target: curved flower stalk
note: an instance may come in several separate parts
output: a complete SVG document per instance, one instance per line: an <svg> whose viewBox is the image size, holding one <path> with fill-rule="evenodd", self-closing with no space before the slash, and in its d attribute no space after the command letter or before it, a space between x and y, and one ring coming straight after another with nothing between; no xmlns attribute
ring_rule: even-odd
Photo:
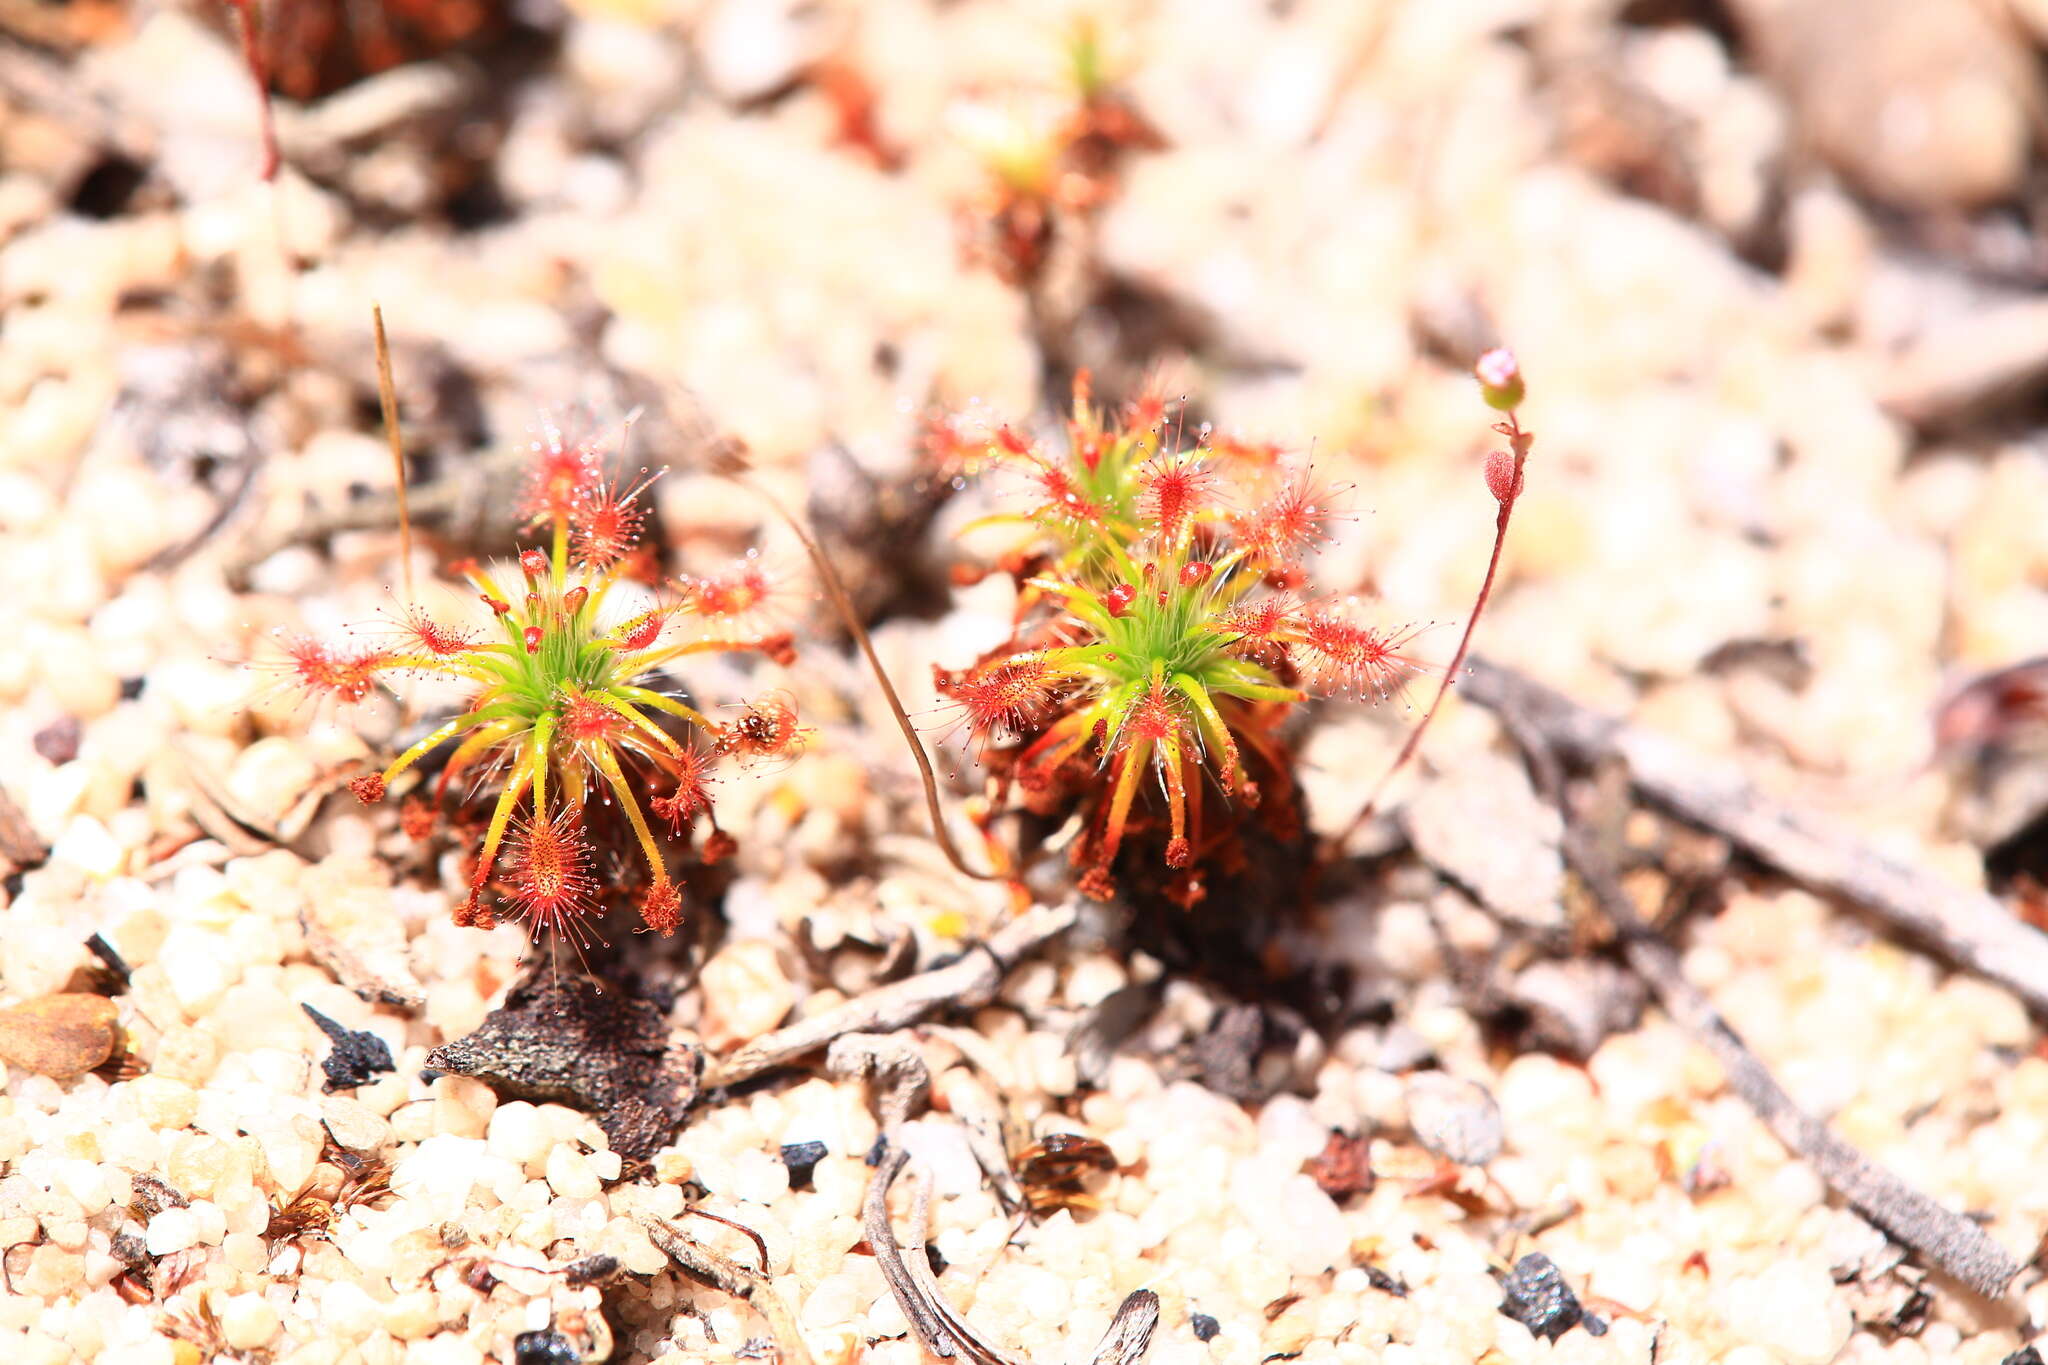
<svg viewBox="0 0 2048 1365"><path fill-rule="evenodd" d="M709 789L713 761L791 753L802 739L793 710L779 699L753 703L722 723L655 686L657 671L689 655L712 651L757 651L785 661L792 653L789 635L761 633L756 615L767 586L749 562L715 578L691 578L655 605L622 617L606 611L607 597L639 555L647 480L628 488L605 478L597 445L567 441L551 426L537 442L520 513L527 529L543 532L547 549L528 548L506 572L467 563L455 567L483 604L482 620L472 626L441 623L416 606L403 610L396 643L339 651L307 640L287 644L294 678L304 689L355 702L396 674L436 675L469 685L464 709L351 788L364 803L380 801L393 781L443 744L454 744L438 780L437 796L464 774L497 791L457 923L489 928L498 920L490 889L497 878L516 918L582 938L600 887L582 813L593 792L619 809L644 859L648 882L638 908L649 929L672 935L681 917L680 888L667 869L656 824L684 840L700 816L709 830L703 857L714 862L734 845L717 824Z"/></svg>
<svg viewBox="0 0 2048 1365"><path fill-rule="evenodd" d="M1296 822L1290 759L1276 731L1293 706L1318 693L1389 697L1424 667L1408 650L1416 630L1365 625L1331 604L1303 596L1302 557L1325 539L1334 511L1308 472L1265 448L1169 442L1159 400L1140 400L1114 425L1090 404L1085 374L1078 382L1065 450L1051 451L1004 428L990 444L989 455L1025 475L1029 510L996 518L1030 528L1029 548L1011 561L1024 591L1012 639L964 671L937 673L938 688L959 705L976 739L997 756L996 806L1020 788L1028 806L1047 811L1077 797L1087 824L1071 850L1087 893L1106 898L1114 889L1112 870L1146 788L1155 788L1165 807L1164 863L1178 873L1192 868L1233 836L1243 813L1257 808L1284 830ZM1175 890L1189 904L1202 893L1199 880L1187 870Z"/></svg>

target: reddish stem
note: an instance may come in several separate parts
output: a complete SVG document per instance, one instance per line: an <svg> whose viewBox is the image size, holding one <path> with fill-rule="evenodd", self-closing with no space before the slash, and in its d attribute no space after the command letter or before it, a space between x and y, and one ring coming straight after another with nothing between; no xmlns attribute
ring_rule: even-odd
<svg viewBox="0 0 2048 1365"><path fill-rule="evenodd" d="M1374 785L1363 807L1332 843L1330 855L1334 857L1378 810L1378 804L1388 785L1411 761L1465 660L1477 625L1487 605L1496 578L1513 509L1523 489L1523 469L1534 434L1522 431L1514 411L1495 428L1509 439L1513 460L1512 476L1497 493L1499 500L1495 535L1487 569L1453 657L1445 669L1428 710L1412 730L1390 766Z"/></svg>
<svg viewBox="0 0 2048 1365"><path fill-rule="evenodd" d="M260 109L263 156L261 179L274 181L281 163L269 89L269 75L258 39L257 0L226 0L235 22L244 60L256 88Z"/></svg>

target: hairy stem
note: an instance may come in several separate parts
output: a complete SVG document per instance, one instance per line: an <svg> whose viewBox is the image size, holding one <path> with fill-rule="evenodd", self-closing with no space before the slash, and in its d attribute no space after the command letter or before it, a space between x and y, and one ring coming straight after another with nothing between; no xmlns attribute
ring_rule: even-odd
<svg viewBox="0 0 2048 1365"><path fill-rule="evenodd" d="M1390 783L1411 761L1463 665L1477 625L1490 598L1500 564L1511 517L1522 488L1522 472L1534 434L1523 431L1514 413L1510 411L1500 429L1508 436L1513 454L1513 478L1499 502L1494 539L1487 568L1453 657L1444 670L1429 708L1409 733L1397 755L1369 792L1366 803L1331 844L1331 857L1341 853L1342 847L1377 813L1378 803Z"/></svg>

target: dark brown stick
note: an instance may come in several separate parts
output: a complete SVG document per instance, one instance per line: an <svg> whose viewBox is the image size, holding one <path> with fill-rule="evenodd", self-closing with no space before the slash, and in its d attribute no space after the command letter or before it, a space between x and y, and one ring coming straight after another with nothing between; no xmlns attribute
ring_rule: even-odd
<svg viewBox="0 0 2048 1365"><path fill-rule="evenodd" d="M1587 708L1510 670L1475 656L1461 689L1466 698L1499 712L1513 711L1549 745L1582 764L1617 758L1627 766L1634 786L1647 798L1684 819L1712 831L1800 883L1857 904L1889 926L1935 949L1944 958L2012 991L2037 1015L2048 1019L2048 937L2020 921L1990 897L1890 857L1823 819L1796 812L1770 801L1730 765L1713 762L1672 741Z"/></svg>
<svg viewBox="0 0 2048 1365"><path fill-rule="evenodd" d="M1632 968L1654 989L1668 1014L1717 1056L1733 1088L1790 1150L1812 1164L1826 1184L1879 1228L1979 1294L1998 1298L2022 1268L2020 1262L1967 1218L1949 1210L1878 1165L1799 1107L1705 996L1684 975L1677 952L1645 923L1609 866L1567 811L1565 858L1620 935L1623 952Z"/></svg>

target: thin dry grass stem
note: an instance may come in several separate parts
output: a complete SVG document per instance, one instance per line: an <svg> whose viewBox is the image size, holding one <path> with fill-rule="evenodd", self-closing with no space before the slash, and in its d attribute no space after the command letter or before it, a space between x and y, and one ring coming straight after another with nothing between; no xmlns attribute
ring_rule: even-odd
<svg viewBox="0 0 2048 1365"><path fill-rule="evenodd" d="M1478 623L1491 597L1514 508L1524 488L1524 466L1535 436L1520 426L1517 411L1525 390L1512 354L1498 350L1483 355L1475 368L1488 403L1506 415L1493 429L1508 439L1509 451L1496 451L1487 459L1485 479L1498 504L1496 528L1487 569L1451 660L1444 669L1429 708L1411 730L1395 758L1372 787L1364 805L1332 843L1326 857L1340 856L1342 849L1376 813L1385 790L1413 758L1463 666Z"/></svg>
<svg viewBox="0 0 2048 1365"><path fill-rule="evenodd" d="M389 347L380 305L372 304L374 343L380 402L385 433L394 465L397 510L401 540L401 573L406 598L413 601L412 540L408 501L408 484Z"/></svg>
<svg viewBox="0 0 2048 1365"><path fill-rule="evenodd" d="M862 652L901 731L919 773L934 838L950 865L960 874L973 880L1004 882L1013 880L999 873L976 869L968 864L946 825L936 772L893 683L837 571L808 527L779 500L750 477L750 467L743 448L729 441L714 458L714 469L762 499L798 538L812 562L834 610Z"/></svg>

